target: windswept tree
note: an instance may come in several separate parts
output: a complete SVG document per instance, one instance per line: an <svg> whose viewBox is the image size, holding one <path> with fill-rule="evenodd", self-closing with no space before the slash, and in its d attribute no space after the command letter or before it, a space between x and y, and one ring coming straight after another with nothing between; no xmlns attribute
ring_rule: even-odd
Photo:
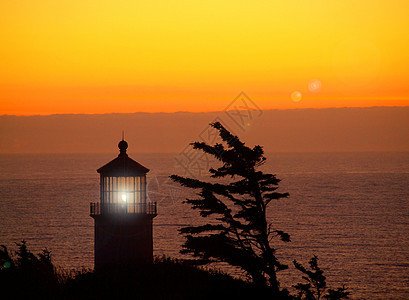
<svg viewBox="0 0 409 300"><path fill-rule="evenodd" d="M212 219L200 226L191 226L180 229L181 234L185 235L186 239L181 252L185 254L190 254L203 263L218 262L224 262L240 268L245 271L256 285L271 288L273 294L278 296L281 292L277 272L288 267L277 260L275 248L272 243L275 237L285 242L290 242L290 236L285 232L274 227L267 217L268 207L273 202L288 197L288 193L277 192L279 180L272 174L261 172L260 167L266 161L262 147L258 145L252 148L245 145L238 137L233 135L219 122L209 124L217 130L223 142L210 145L203 142L192 143L193 148L206 153L212 156L221 162L221 166L217 169L213 168L209 170L211 178L215 179L208 182L197 179L172 175L171 179L186 187L199 190L197 199L186 199L186 203L191 204L192 208L199 210L202 217Z"/></svg>

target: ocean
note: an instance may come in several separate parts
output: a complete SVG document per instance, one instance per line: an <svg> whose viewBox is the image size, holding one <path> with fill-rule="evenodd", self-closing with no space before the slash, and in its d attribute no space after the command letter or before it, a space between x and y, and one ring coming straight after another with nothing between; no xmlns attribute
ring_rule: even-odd
<svg viewBox="0 0 409 300"><path fill-rule="evenodd" d="M282 285L289 287L302 279L292 265L294 259L306 265L313 254L318 256L329 286L334 288L346 283L354 299L409 299L409 153L383 153L266 153L267 161L262 170L275 174L281 179L279 191L291 193L289 198L271 203L269 219L277 229L283 230L291 235L291 242L287 244L277 241L272 242L281 261L289 265L289 269L278 273ZM52 251L55 264L65 269L93 267L93 220L89 215L89 203L99 201L99 176L95 170L116 157L116 153L106 154L0 154L0 243L16 250L16 243L25 239L30 249L37 253L45 247ZM216 162L203 161L187 169L180 166L180 154L131 154L130 156L151 170L148 174L148 195L151 200L158 202L158 215L154 220L154 254L183 258L179 252L184 238L178 234L178 229L186 225L199 224L203 221L183 200L193 195L192 191L171 184L167 179L170 174L192 172L194 176L205 177L205 169ZM237 270L224 268L239 277Z"/></svg>

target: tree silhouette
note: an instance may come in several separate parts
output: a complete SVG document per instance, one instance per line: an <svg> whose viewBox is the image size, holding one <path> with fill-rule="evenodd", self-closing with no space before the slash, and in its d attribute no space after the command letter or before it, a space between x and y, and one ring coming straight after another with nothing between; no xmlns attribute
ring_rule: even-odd
<svg viewBox="0 0 409 300"><path fill-rule="evenodd" d="M9 298L17 298L21 299L26 298L35 298L50 299L55 298L59 289L60 279L52 262L51 256L51 252L45 249L40 253L36 255L31 252L27 247L26 243L24 240L17 244L18 250L10 253L6 246L0 245L0 286L3 292L12 296Z"/></svg>
<svg viewBox="0 0 409 300"><path fill-rule="evenodd" d="M198 209L202 218L214 217L213 221L199 226L191 226L180 229L180 233L185 235L186 239L182 247L181 253L193 255L201 263L224 262L240 268L245 271L256 285L270 288L274 296L282 293L277 278L277 272L289 267L278 261L275 248L271 244L272 239L278 238L285 242L290 242L290 235L274 227L266 218L268 208L272 201L288 197L289 193L281 193L277 192L279 180L272 174L264 173L258 169L266 160L262 147L258 145L252 148L245 145L238 137L233 135L218 121L209 125L217 130L223 142L210 145L203 142L195 142L191 144L193 148L204 152L214 157L222 163L222 167L209 169L210 177L217 180L217 182L207 182L192 178L187 178L172 174L171 179L186 187L200 190L198 199L188 199L184 202L191 204L193 209Z"/></svg>
<svg viewBox="0 0 409 300"><path fill-rule="evenodd" d="M310 268L312 270L308 270L303 266L295 260L293 262L295 267L304 274L302 278L304 279L305 283L299 283L293 286L298 292L296 299L310 300L329 299L334 300L343 299L347 299L350 293L351 292L346 291L346 287L344 285L336 290L330 289L327 290L326 282L326 278L323 274L323 271L319 268L318 263L318 257L314 255L309 262ZM323 293L328 292L325 294Z"/></svg>

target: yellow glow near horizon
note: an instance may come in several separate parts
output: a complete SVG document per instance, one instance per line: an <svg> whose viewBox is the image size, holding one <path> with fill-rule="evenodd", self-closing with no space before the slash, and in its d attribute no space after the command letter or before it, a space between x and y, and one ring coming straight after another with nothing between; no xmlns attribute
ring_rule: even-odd
<svg viewBox="0 0 409 300"><path fill-rule="evenodd" d="M274 108L359 106L388 105L409 105L409 34L409 2L401 0L379 1L359 0L331 1L315 0L263 1L211 1L163 0L157 1L35 0L13 1L0 2L0 68L0 114L99 113L149 111L206 111L223 109L240 91L244 91L265 109ZM316 78L321 84L319 91L311 91L309 83ZM302 97L298 102L291 99L294 92L299 92Z"/></svg>

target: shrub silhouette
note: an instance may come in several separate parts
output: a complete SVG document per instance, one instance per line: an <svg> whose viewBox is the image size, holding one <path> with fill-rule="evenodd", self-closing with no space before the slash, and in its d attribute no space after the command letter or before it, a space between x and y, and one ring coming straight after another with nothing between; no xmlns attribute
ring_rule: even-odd
<svg viewBox="0 0 409 300"><path fill-rule="evenodd" d="M309 263L311 270L308 270L303 266L295 260L293 262L295 267L304 274L302 278L304 279L305 283L299 283L293 286L298 292L296 299L314 300L318 300L322 298L335 300L340 299L347 299L350 293L351 292L347 292L345 286L341 287L336 290L330 289L327 290L326 282L326 278L323 274L323 271L319 268L318 263L318 257L314 255L310 260Z"/></svg>
<svg viewBox="0 0 409 300"><path fill-rule="evenodd" d="M6 246L1 245L0 254L0 263L1 267L0 274L0 280L4 293L17 293L21 297L36 298L40 292L45 297L57 294L58 290L59 290L60 278L56 271L51 259L51 253L46 248L36 256L28 250L26 243L23 239L21 243L17 244L18 248L14 255L9 252Z"/></svg>

